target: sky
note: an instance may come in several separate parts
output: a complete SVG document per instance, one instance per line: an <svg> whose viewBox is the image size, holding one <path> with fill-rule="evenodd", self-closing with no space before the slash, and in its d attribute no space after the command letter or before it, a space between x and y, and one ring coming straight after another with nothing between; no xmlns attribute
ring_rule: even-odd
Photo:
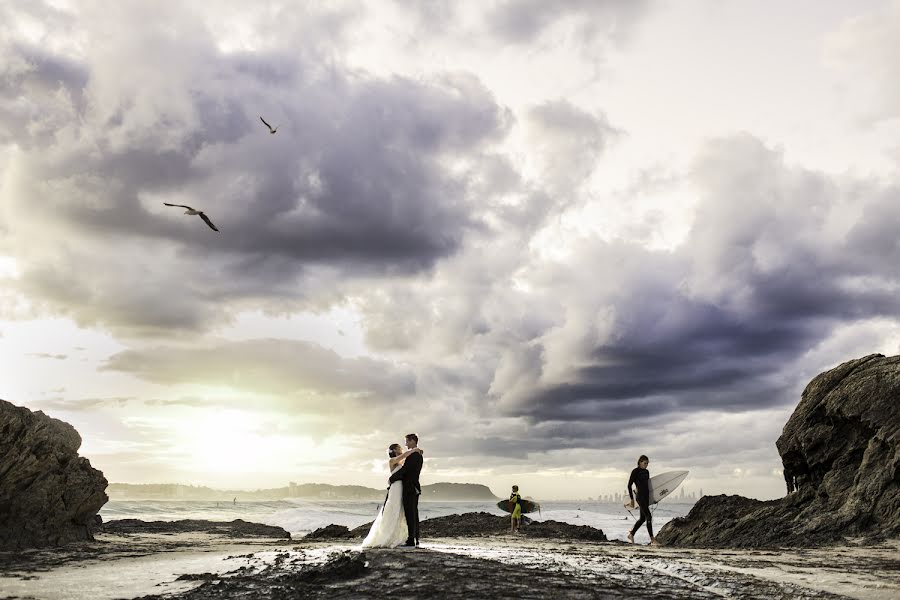
<svg viewBox="0 0 900 600"><path fill-rule="evenodd" d="M191 484L240 489L279 487L290 481L384 486L387 446L415 431L426 454L423 482L481 482L502 496L512 483L539 499L576 499L622 491L639 454L649 455L651 473L689 468L688 490L774 499L784 492L775 442L810 378L851 358L900 351L900 1L775 1L449 0L350 2L5 1L0 14L0 398L72 423L83 437L82 454L112 482ZM220 229L216 232L165 202L200 207ZM258 117L279 128L270 135Z"/></svg>

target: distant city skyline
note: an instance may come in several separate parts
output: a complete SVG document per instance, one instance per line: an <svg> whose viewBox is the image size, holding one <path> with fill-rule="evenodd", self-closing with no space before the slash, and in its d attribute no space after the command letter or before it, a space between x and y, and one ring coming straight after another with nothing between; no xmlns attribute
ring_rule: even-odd
<svg viewBox="0 0 900 600"><path fill-rule="evenodd" d="M704 496L702 488L698 491L694 490L688 491L683 487L680 487L680 491L667 496L663 501L697 500ZM592 501L596 498L598 502L616 503L623 502L630 497L626 491L622 492L616 492L602 493L595 497L591 496L587 497L588 501Z"/></svg>

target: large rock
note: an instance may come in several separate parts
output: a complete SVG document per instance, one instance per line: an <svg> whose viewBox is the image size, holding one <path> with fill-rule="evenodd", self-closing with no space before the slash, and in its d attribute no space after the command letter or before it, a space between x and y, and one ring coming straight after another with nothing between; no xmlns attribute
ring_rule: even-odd
<svg viewBox="0 0 900 600"><path fill-rule="evenodd" d="M839 541L848 536L861 536L873 540L900 536L900 356L888 357L876 354L847 362L814 378L803 392L801 401L788 421L776 444L784 465L798 476L799 492L782 499L765 502L733 496L704 497L686 517L668 522L658 536L661 543L680 546L735 547L807 546Z"/></svg>
<svg viewBox="0 0 900 600"><path fill-rule="evenodd" d="M135 519L110 520L100 526L100 532L120 535L151 534L203 533L232 538L248 538L257 537L283 539L290 539L290 533L280 527L250 522L238 519L229 522L202 520L146 521Z"/></svg>
<svg viewBox="0 0 900 600"><path fill-rule="evenodd" d="M93 539L92 532L101 519L97 513L108 499L104 491L108 484L102 473L92 467L87 459L77 455L82 439L71 425L43 414L0 400L0 550L14 550L34 547L55 546L74 541Z"/></svg>

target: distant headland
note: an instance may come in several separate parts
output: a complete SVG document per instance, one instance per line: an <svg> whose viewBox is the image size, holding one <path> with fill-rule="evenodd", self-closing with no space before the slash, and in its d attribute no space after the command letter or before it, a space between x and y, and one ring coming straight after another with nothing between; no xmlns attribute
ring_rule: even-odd
<svg viewBox="0 0 900 600"><path fill-rule="evenodd" d="M110 483L106 491L111 500L196 500L229 501L233 499L249 501L279 500L289 498L316 500L328 500L383 501L385 491L356 485L336 485L312 483L298 484L291 481L288 486L250 491L244 490L222 490L201 486L177 484L138 484ZM423 486L421 500L426 501L494 501L498 499L487 486L479 484L441 482Z"/></svg>

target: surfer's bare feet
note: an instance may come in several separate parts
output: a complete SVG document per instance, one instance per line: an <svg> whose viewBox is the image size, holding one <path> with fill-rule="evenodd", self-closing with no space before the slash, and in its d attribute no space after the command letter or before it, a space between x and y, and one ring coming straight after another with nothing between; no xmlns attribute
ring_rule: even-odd
<svg viewBox="0 0 900 600"><path fill-rule="evenodd" d="M632 533L629 533L627 537L630 543L634 543L634 538Z"/></svg>
<svg viewBox="0 0 900 600"><path fill-rule="evenodd" d="M651 540L650 545L653 546L657 546L659 545L656 538L654 536Z"/></svg>

